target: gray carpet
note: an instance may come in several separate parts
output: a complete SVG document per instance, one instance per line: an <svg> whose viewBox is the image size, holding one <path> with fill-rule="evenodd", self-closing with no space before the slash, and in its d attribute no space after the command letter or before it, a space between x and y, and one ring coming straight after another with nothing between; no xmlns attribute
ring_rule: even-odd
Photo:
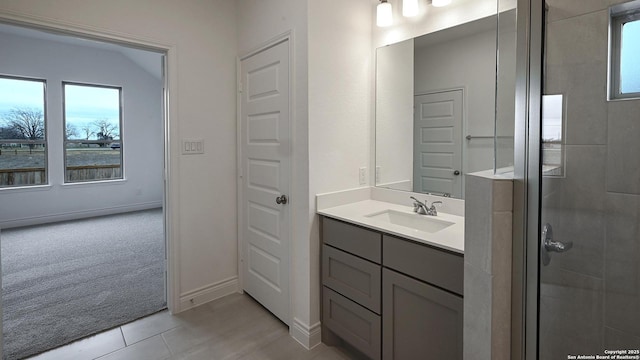
<svg viewBox="0 0 640 360"><path fill-rule="evenodd" d="M22 228L3 230L1 234L1 243L4 359L21 359L156 312L166 307L164 296L164 247L162 213L160 209Z"/></svg>

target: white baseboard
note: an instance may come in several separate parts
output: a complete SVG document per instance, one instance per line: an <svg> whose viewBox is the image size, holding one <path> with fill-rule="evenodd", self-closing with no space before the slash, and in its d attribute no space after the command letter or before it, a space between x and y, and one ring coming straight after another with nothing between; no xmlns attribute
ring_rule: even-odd
<svg viewBox="0 0 640 360"><path fill-rule="evenodd" d="M313 348L321 343L321 326L320 321L311 326L309 326L298 319L294 317L292 326L290 328L290 335L297 341L307 349L311 349Z"/></svg>
<svg viewBox="0 0 640 360"><path fill-rule="evenodd" d="M93 217L110 215L129 212L145 210L162 207L162 201L152 201L154 202L149 202L104 208L69 212L39 216L28 217L8 220L0 222L0 229L6 229L16 227L39 225L48 223L66 221Z"/></svg>
<svg viewBox="0 0 640 360"><path fill-rule="evenodd" d="M238 277L235 276L216 283L205 286L199 288L180 295L180 299L178 313L214 300L238 292Z"/></svg>

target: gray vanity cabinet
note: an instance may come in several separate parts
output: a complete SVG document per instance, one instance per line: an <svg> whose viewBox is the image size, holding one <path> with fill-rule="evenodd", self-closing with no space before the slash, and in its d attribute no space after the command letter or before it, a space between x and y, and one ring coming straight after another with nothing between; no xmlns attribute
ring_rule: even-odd
<svg viewBox="0 0 640 360"><path fill-rule="evenodd" d="M380 233L367 229L328 218L324 218L322 227L324 244L327 244L375 263L380 264L382 257L382 237Z"/></svg>
<svg viewBox="0 0 640 360"><path fill-rule="evenodd" d="M462 359L463 307L463 281L464 261L462 255L388 235L383 235L383 283L382 288L383 300L383 360L426 359L444 359L451 360Z"/></svg>
<svg viewBox="0 0 640 360"><path fill-rule="evenodd" d="M381 319L380 315L373 313L364 307L328 288L324 286L323 293L323 325L328 329L358 350L372 359L376 360L380 359L381 339Z"/></svg>
<svg viewBox="0 0 640 360"><path fill-rule="evenodd" d="M461 255L325 217L322 222L322 305L323 341L330 343L345 341L371 359L399 360L410 359L462 359L462 318L463 300L462 295L463 259Z"/></svg>
<svg viewBox="0 0 640 360"><path fill-rule="evenodd" d="M383 235L383 242L384 266L413 277L459 295L463 295L464 259L462 255L422 244L388 235Z"/></svg>
<svg viewBox="0 0 640 360"><path fill-rule="evenodd" d="M381 268L382 237L380 233L324 217L322 229L323 233L322 260L323 305L322 318L323 326L370 358L376 360L381 358Z"/></svg>
<svg viewBox="0 0 640 360"><path fill-rule="evenodd" d="M381 265L370 262L324 244L323 249L323 284L357 303L378 314L381 312L381 300L380 296L381 284Z"/></svg>
<svg viewBox="0 0 640 360"><path fill-rule="evenodd" d="M463 298L394 271L384 268L383 273L383 359L388 360L439 359L445 359L449 360L462 359L463 305Z"/></svg>

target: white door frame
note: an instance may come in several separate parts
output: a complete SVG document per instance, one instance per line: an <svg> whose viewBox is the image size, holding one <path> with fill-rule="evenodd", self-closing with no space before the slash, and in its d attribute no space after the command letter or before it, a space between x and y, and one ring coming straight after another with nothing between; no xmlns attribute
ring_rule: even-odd
<svg viewBox="0 0 640 360"><path fill-rule="evenodd" d="M179 177L175 176L171 177L173 164L179 159L171 150L180 148L177 137L171 136L178 133L177 123L170 120L177 117L176 108L177 110L176 98L172 98L170 94L177 91L177 49L175 45L159 43L149 39L129 37L122 34L54 20L12 13L0 13L0 22L37 29L44 30L128 46L136 47L140 49L158 52L164 54L164 71L163 122L164 140L163 201L165 244L166 293L167 307L172 314L180 311L179 291L180 287L178 245L175 240L179 238L179 224L172 221L178 218L178 200Z"/></svg>
<svg viewBox="0 0 640 360"><path fill-rule="evenodd" d="M289 180L293 179L294 159L295 132L294 89L294 70L295 66L293 54L293 34L290 30L273 38L240 56L236 57L237 87L237 92L236 96L237 102L237 138L236 142L237 146L237 207L238 259L238 289L240 293L244 293L244 281L245 277L244 268L244 247L246 244L243 234L243 228L245 220L243 216L242 208L244 196L243 181L244 176L242 162L244 155L242 141L242 117L241 113L242 91L241 85L242 81L241 64L242 61L267 49L284 42L288 42L289 46L289 108L290 120L289 124L290 140L289 150L291 163L289 167ZM293 226L293 211L289 211L288 219L289 227L287 230L289 235L289 289L289 324L293 324L292 303L293 305L293 287L291 267L294 241L292 228ZM296 202L295 194L292 193L294 183L290 181L291 186L290 193L289 206Z"/></svg>

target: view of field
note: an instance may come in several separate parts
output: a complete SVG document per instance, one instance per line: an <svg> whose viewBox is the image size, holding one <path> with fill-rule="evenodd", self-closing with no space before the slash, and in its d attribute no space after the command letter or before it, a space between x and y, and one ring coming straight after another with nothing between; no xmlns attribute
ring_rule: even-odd
<svg viewBox="0 0 640 360"><path fill-rule="evenodd" d="M85 148L83 149L67 149L67 166L107 165L120 165L120 149L100 148ZM45 153L43 149L35 149L21 148L17 149L7 148L2 148L0 155L0 170L13 169L36 168L44 168L45 160Z"/></svg>

